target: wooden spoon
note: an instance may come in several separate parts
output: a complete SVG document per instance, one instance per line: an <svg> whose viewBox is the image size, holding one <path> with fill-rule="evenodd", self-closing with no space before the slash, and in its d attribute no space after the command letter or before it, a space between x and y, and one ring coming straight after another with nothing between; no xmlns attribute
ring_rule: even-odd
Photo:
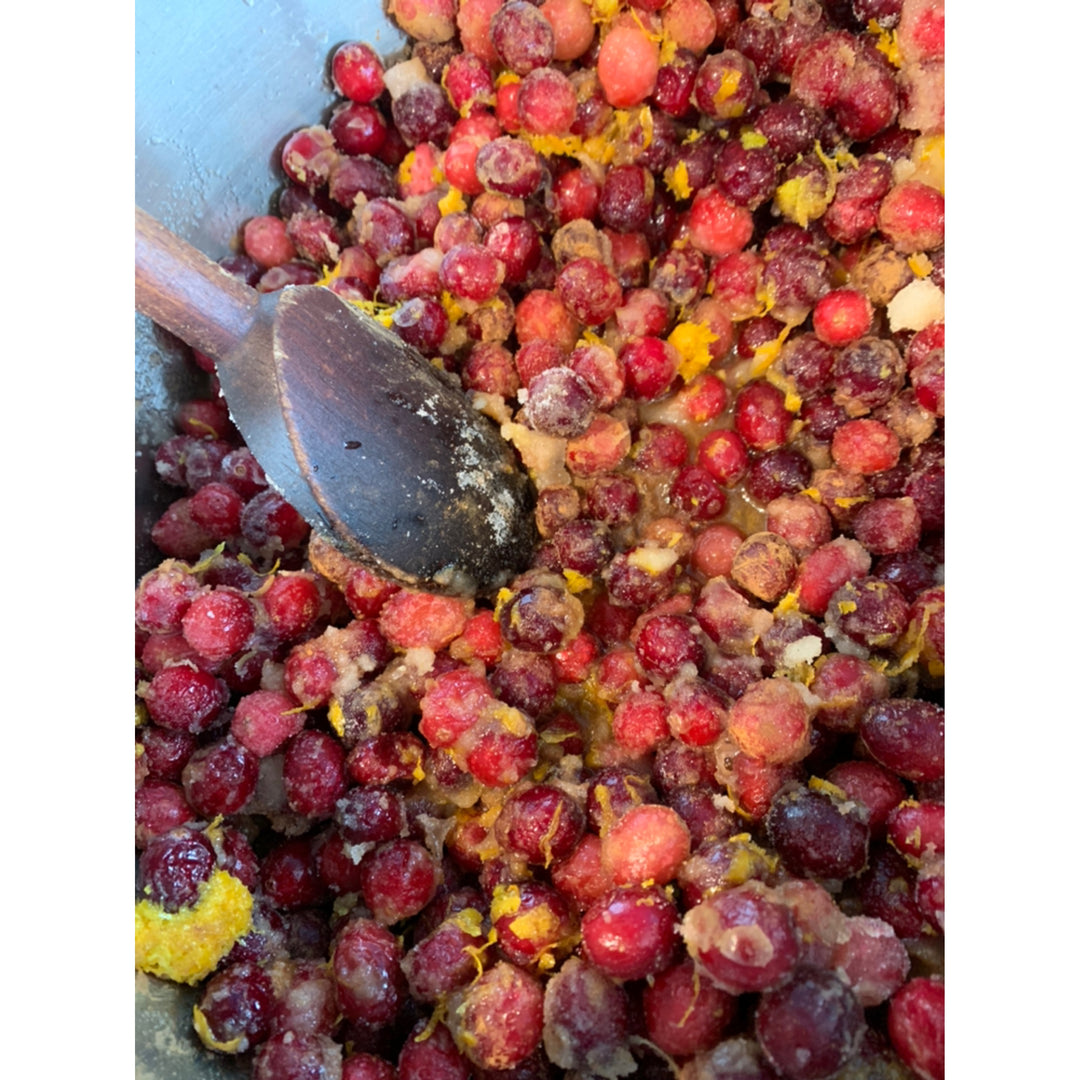
<svg viewBox="0 0 1080 1080"><path fill-rule="evenodd" d="M536 542L533 487L492 422L476 410L452 379L376 321L321 286L293 286L274 293L258 294L137 208L135 264L136 309L217 362L217 373L232 419L277 491L344 553L406 583L462 594L493 590L527 565Z"/></svg>

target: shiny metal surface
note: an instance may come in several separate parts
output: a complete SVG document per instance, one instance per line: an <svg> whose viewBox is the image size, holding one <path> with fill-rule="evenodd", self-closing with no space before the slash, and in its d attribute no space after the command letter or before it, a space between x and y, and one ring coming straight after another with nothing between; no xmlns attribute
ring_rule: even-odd
<svg viewBox="0 0 1080 1080"><path fill-rule="evenodd" d="M326 120L335 99L326 70L334 47L347 40L366 40L387 57L401 49L404 37L384 18L379 0L135 0L135 191L138 204L214 259L228 253L244 220L267 210L282 181L277 159L283 139L297 127ZM154 477L152 447L172 433L171 412L200 383L178 346L141 317L137 317L135 370L136 570L143 571L159 559L147 539L149 527L170 499ZM239 1075L235 1063L204 1050L190 1030L193 993L146 976L136 977L136 1075L139 1080L218 1080Z"/></svg>

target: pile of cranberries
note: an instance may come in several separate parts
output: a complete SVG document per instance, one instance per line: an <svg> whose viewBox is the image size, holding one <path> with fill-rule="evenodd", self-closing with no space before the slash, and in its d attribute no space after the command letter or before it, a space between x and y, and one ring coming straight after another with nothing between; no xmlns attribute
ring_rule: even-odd
<svg viewBox="0 0 1080 1080"><path fill-rule="evenodd" d="M177 496L151 533L165 560L136 586L136 896L161 920L193 918L220 870L252 894L252 922L202 981L195 1030L214 1053L247 1055L254 1080L530 1080L641 1075L689 1080L939 1080L944 1074L944 259L943 0L390 0L390 15L412 40L408 58L389 65L364 43L341 44L329 65L339 104L282 145L283 186L271 213L249 220L224 268L261 291L317 282L367 309L459 381L517 448L538 485L534 564L494 596L465 599L399 586L335 552L270 486L215 393L182 406L155 465Z"/></svg>

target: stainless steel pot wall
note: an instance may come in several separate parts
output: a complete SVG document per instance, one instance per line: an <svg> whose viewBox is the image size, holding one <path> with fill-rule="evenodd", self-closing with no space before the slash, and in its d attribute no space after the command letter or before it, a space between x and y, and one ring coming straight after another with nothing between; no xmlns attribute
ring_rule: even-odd
<svg viewBox="0 0 1080 1080"><path fill-rule="evenodd" d="M135 191L138 204L214 259L228 253L244 220L267 210L282 181L277 159L284 137L300 126L325 121L335 98L326 71L334 47L347 40L366 40L387 57L401 49L404 39L384 16L379 0L137 0L135 7ZM149 527L170 499L154 479L153 447L172 433L171 412L198 384L198 377L175 343L137 315L135 368L136 568L139 573L161 559L148 540ZM137 1077L141 1080L211 1080L238 1075L234 1063L205 1051L191 1033L192 993L141 975L136 979Z"/></svg>

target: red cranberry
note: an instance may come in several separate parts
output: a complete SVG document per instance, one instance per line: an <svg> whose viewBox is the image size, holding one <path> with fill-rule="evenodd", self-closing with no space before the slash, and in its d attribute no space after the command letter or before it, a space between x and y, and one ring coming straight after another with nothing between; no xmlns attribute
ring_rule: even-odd
<svg viewBox="0 0 1080 1080"><path fill-rule="evenodd" d="M674 904L659 887L631 886L610 892L590 906L583 915L581 925L583 954L588 962L610 978L622 980L638 979L657 974L669 966L674 958L677 943L676 928L678 913Z"/></svg>
<svg viewBox="0 0 1080 1080"><path fill-rule="evenodd" d="M185 794L192 808L208 820L221 815L236 813L244 806L254 793L259 773L259 759L242 745L228 737L194 752L184 769L182 777Z"/></svg>
<svg viewBox="0 0 1080 1080"><path fill-rule="evenodd" d="M401 951L397 941L389 931L370 919L356 917L344 924L336 935L332 957L332 967L341 1011L347 1019L359 1021L374 1027L384 1026L394 1019L407 993L407 986L401 970Z"/></svg>
<svg viewBox="0 0 1080 1080"><path fill-rule="evenodd" d="M888 1029L890 1038L902 1061L927 1080L944 1080L945 1070L944 1037L944 1014L945 998L944 983L937 977L919 977L911 980L900 989L890 1002L888 1016Z"/></svg>
<svg viewBox="0 0 1080 1080"><path fill-rule="evenodd" d="M449 997L448 1022L457 1044L463 1047L468 1060L483 1069L511 1069L529 1057L540 1044L544 1019L544 990L534 977L514 965L499 961L469 985Z"/></svg>
<svg viewBox="0 0 1080 1080"><path fill-rule="evenodd" d="M223 683L212 675L185 664L163 668L154 676L144 694L144 700L152 720L163 727L198 735L211 727L227 701L227 691Z"/></svg>
<svg viewBox="0 0 1080 1080"><path fill-rule="evenodd" d="M392 925L423 910L433 897L438 883L438 875L435 861L425 847L414 840L398 839L381 845L364 858L361 868L361 895L376 921L384 925Z"/></svg>
<svg viewBox="0 0 1080 1080"><path fill-rule="evenodd" d="M291 740L285 752L282 777L285 793L290 807L294 812L311 817L325 817L330 815L338 799L345 791L344 771L345 752L337 738L322 732L309 730L302 731Z"/></svg>
<svg viewBox="0 0 1080 1080"><path fill-rule="evenodd" d="M584 811L572 798L560 789L549 785L537 784L510 797L503 806L495 825L496 835L504 847L521 855L529 862L541 866L549 866L553 860L564 858L573 850L585 829Z"/></svg>

